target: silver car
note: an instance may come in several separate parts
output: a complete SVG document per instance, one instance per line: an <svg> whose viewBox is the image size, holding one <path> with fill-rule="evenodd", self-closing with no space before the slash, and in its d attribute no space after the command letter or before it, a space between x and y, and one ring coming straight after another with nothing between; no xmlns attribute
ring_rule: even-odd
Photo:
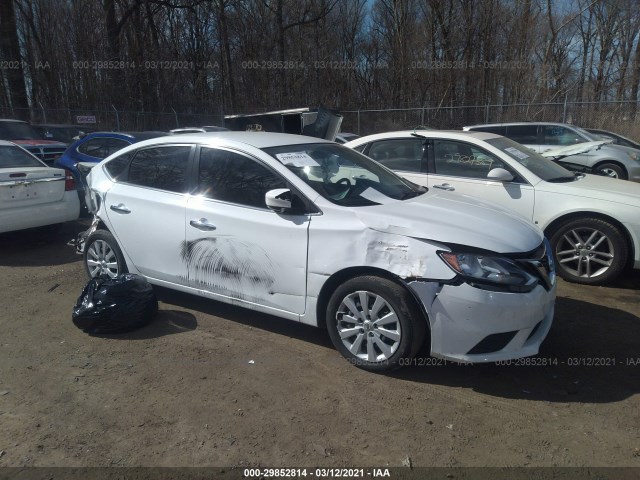
<svg viewBox="0 0 640 480"><path fill-rule="evenodd" d="M586 142L594 142L602 139L579 127L567 124L543 122L518 122L514 123L487 124L462 127L466 131L479 131L497 134L511 139L539 153L565 146ZM584 167L594 173L608 176L615 178L640 182L640 150L619 145L607 144L583 154L571 156L571 164Z"/></svg>

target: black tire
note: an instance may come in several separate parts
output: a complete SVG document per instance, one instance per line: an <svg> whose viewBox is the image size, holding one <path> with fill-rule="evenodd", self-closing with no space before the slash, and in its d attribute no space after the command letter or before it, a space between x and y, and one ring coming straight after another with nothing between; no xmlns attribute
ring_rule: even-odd
<svg viewBox="0 0 640 480"><path fill-rule="evenodd" d="M90 278L98 276L101 274L107 274L114 279L118 274L129 273L122 252L113 235L108 230L97 230L87 238L84 248L83 259L85 270ZM115 263L117 270L101 268L97 272L94 265L89 262L100 261L101 252L104 245L114 254L104 253L105 261L114 260L116 261L109 264Z"/></svg>
<svg viewBox="0 0 640 480"><path fill-rule="evenodd" d="M553 234L550 240L558 275L569 282L592 285L601 285L610 282L620 275L625 268L629 253L629 246L626 238L620 228L602 219L585 217L573 220L559 227Z"/></svg>
<svg viewBox="0 0 640 480"><path fill-rule="evenodd" d="M619 164L613 163L604 163L597 166L595 170L596 174L609 177L623 180L627 180L628 176L625 168Z"/></svg>
<svg viewBox="0 0 640 480"><path fill-rule="evenodd" d="M425 339L426 319L405 287L385 278L373 275L356 277L346 281L334 291L329 300L326 311L326 325L332 342L337 350L351 363L362 369L375 372L387 372L398 368L407 363L418 353ZM363 318L346 315L347 312L355 313L347 308L344 302L351 296L355 296L354 307L362 308L360 293L365 293L367 308L360 312ZM343 340L340 336L340 331L348 333L351 329L355 333ZM391 313L395 313L398 322L388 323ZM385 304L381 307L375 307L378 298ZM350 343L355 355L344 343ZM369 348L373 349L373 354L369 357ZM391 335L400 337L395 340ZM374 361L369 360L375 354Z"/></svg>

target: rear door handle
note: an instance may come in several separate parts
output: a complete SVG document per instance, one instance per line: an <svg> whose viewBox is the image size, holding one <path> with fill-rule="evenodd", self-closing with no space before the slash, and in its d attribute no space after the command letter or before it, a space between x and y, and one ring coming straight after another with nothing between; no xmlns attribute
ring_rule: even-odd
<svg viewBox="0 0 640 480"><path fill-rule="evenodd" d="M190 221L190 225L200 230L207 231L211 231L216 229L216 226L208 222L208 220L204 218L202 218L198 220L192 220Z"/></svg>
<svg viewBox="0 0 640 480"><path fill-rule="evenodd" d="M445 184L437 185L433 185L433 188L435 188L448 191L455 191L455 187L454 187L447 183L443 183Z"/></svg>
<svg viewBox="0 0 640 480"><path fill-rule="evenodd" d="M111 205L110 208L111 210L116 212L119 213L127 214L131 213L131 210L127 208L124 204L121 203L117 205Z"/></svg>

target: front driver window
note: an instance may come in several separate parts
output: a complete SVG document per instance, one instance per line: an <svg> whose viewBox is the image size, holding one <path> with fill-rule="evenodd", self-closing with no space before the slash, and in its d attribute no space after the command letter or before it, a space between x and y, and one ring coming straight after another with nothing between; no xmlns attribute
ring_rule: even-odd
<svg viewBox="0 0 640 480"><path fill-rule="evenodd" d="M545 126L544 129L545 145L564 146L573 145L585 141L585 140L580 139L578 135L567 128L559 126Z"/></svg>
<svg viewBox="0 0 640 480"><path fill-rule="evenodd" d="M439 175L444 175L468 178L485 179L490 170L497 168L503 168L509 170L503 161L493 155L470 144L462 142L436 139L433 143L434 147L435 173Z"/></svg>
<svg viewBox="0 0 640 480"><path fill-rule="evenodd" d="M270 190L281 188L287 188L287 184L279 175L260 163L245 156L229 151L203 147L200 154L198 184L198 190L200 194L209 198L246 206L266 209L265 194Z"/></svg>

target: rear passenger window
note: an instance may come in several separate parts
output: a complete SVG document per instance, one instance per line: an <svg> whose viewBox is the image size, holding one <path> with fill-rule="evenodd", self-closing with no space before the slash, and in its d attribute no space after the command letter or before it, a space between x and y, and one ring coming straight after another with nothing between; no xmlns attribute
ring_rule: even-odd
<svg viewBox="0 0 640 480"><path fill-rule="evenodd" d="M127 182L136 185L185 194L188 163L191 150L191 146L164 146L139 150L130 164Z"/></svg>
<svg viewBox="0 0 640 480"><path fill-rule="evenodd" d="M398 139L378 141L373 143L368 152L368 156L390 169L409 172L421 172L423 152L423 139L415 139Z"/></svg>
<svg viewBox="0 0 640 480"><path fill-rule="evenodd" d="M537 125L518 125L516 126L508 126L507 129L506 136L516 142L523 144L538 144L537 129Z"/></svg>
<svg viewBox="0 0 640 480"><path fill-rule="evenodd" d="M106 154L105 158L110 155L130 145L130 143L124 140L114 138L110 138L106 148L105 154Z"/></svg>
<svg viewBox="0 0 640 480"><path fill-rule="evenodd" d="M77 147L78 152L96 158L102 159L106 157L106 151L108 140L107 138L96 138L89 140Z"/></svg>

